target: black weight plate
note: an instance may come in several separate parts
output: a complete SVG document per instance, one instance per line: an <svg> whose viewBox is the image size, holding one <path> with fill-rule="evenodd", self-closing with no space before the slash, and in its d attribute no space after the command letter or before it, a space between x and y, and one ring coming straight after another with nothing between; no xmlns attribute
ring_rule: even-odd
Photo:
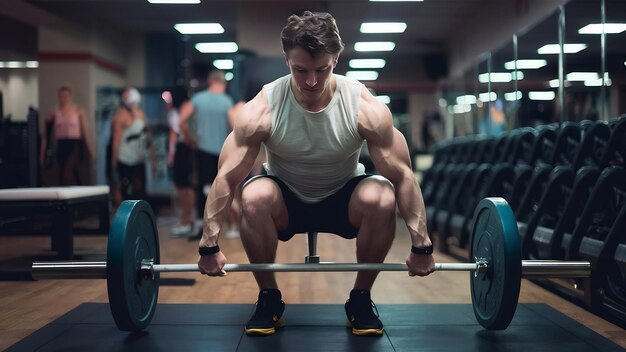
<svg viewBox="0 0 626 352"><path fill-rule="evenodd" d="M516 309L518 301L521 281L521 255L519 234L515 217L512 210L506 201L501 198L485 198L479 202L474 214L474 222L472 234L471 257L476 261L487 261L489 269L486 273L475 275L471 271L471 293L474 312L477 320L485 328L489 330L503 330L510 324Z"/></svg>
<svg viewBox="0 0 626 352"><path fill-rule="evenodd" d="M157 274L150 278L142 278L139 270L142 260L149 259L153 260L155 264L159 263L159 253L158 234L154 214L149 204L144 201L133 200L121 202L113 220L108 240L107 259L107 284L110 307L114 319L119 329L125 331L139 331L148 326L153 316L157 301L159 284L159 278Z"/></svg>

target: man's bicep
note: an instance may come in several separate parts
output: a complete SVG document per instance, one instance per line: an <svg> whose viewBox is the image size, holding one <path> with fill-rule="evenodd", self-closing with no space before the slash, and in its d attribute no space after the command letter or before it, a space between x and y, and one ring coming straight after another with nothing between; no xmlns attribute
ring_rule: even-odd
<svg viewBox="0 0 626 352"><path fill-rule="evenodd" d="M229 183L236 184L240 183L248 175L252 168L255 160L260 148L260 143L244 139L238 138L233 131L226 139L221 152L219 160L219 173L225 177Z"/></svg>
<svg viewBox="0 0 626 352"><path fill-rule="evenodd" d="M370 157L376 168L382 175L393 181L396 177L400 177L403 173L403 169L410 166L410 160L407 146L405 138L397 129L393 128L392 136L387 140L383 141L377 140L368 141L368 146Z"/></svg>

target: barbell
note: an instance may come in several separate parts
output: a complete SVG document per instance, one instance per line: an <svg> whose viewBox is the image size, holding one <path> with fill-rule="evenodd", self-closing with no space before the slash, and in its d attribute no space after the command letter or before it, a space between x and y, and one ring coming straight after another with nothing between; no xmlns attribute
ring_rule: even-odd
<svg viewBox="0 0 626 352"><path fill-rule="evenodd" d="M141 331L149 325L156 309L160 273L200 271L197 264L160 264L158 233L154 214L148 202L138 200L122 202L114 217L108 239L107 261L34 262L32 266L33 279L106 279L110 308L117 327L123 331ZM522 278L589 278L591 266L589 262L569 261L521 260L520 240L516 220L508 203L503 198L486 198L480 201L474 213L470 256L476 259L471 263L435 263L435 271L470 271L472 305L477 321L487 330L501 330L508 327L516 310ZM353 271L408 271L405 263L266 263L262 264L225 264L224 271L231 272L328 272Z"/></svg>

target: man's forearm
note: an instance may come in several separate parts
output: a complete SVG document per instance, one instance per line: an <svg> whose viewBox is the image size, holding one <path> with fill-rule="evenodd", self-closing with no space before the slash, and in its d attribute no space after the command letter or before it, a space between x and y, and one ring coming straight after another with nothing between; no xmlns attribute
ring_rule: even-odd
<svg viewBox="0 0 626 352"><path fill-rule="evenodd" d="M425 207L420 189L412 175L404 178L396 187L396 197L398 206L400 213L405 221L408 229L411 236L412 244L417 247L424 247L432 244L428 235L426 222Z"/></svg>
<svg viewBox="0 0 626 352"><path fill-rule="evenodd" d="M232 201L234 192L229 185L224 179L217 177L214 182L209 195L207 198L204 211L203 226L203 233L200 242L200 247L212 247L217 245L220 231L222 226L228 215Z"/></svg>

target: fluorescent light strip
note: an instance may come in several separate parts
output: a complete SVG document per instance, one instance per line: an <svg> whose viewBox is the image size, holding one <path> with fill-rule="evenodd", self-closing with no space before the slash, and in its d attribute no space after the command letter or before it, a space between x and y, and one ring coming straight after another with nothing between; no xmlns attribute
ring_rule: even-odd
<svg viewBox="0 0 626 352"><path fill-rule="evenodd" d="M554 100L555 96L556 96L555 92L551 91L531 91L529 92L528 93L528 97L530 100L541 101L549 101Z"/></svg>
<svg viewBox="0 0 626 352"><path fill-rule="evenodd" d="M201 0L147 0L149 3L154 4L199 4Z"/></svg>
<svg viewBox="0 0 626 352"><path fill-rule="evenodd" d="M595 72L571 72L566 75L566 80L571 81L580 81L595 80L600 78L599 74Z"/></svg>
<svg viewBox="0 0 626 352"><path fill-rule="evenodd" d="M0 68L37 68L40 66L39 65L38 61L0 61Z"/></svg>
<svg viewBox="0 0 626 352"><path fill-rule="evenodd" d="M540 54L559 54L560 50L559 44L547 44L536 50ZM587 48L587 45L582 43L575 44L564 44L564 53L570 54L577 53Z"/></svg>
<svg viewBox="0 0 626 352"><path fill-rule="evenodd" d="M455 105L452 105L448 106L448 111L453 114L457 114L466 113L471 111L471 105L467 104L459 104Z"/></svg>
<svg viewBox="0 0 626 352"><path fill-rule="evenodd" d="M377 99L386 104L390 104L391 100L389 96L387 95L377 95L376 98Z"/></svg>
<svg viewBox="0 0 626 352"><path fill-rule="evenodd" d="M197 43L195 46L196 49L202 53L232 53L237 52L238 48L237 44L234 42L207 42L203 43Z"/></svg>
<svg viewBox="0 0 626 352"><path fill-rule="evenodd" d="M612 81L609 76L609 72L605 72L604 75L604 82L603 79L599 76L595 79L588 79L583 81L583 85L593 87L596 86L602 86L603 84L606 86L610 86L612 85Z"/></svg>
<svg viewBox="0 0 626 352"><path fill-rule="evenodd" d="M228 81L232 80L234 78L234 74L231 72L226 72L225 75L225 80Z"/></svg>
<svg viewBox="0 0 626 352"><path fill-rule="evenodd" d="M387 62L383 59L351 59L349 62L349 67L352 68L360 69L365 68L384 68L386 63Z"/></svg>
<svg viewBox="0 0 626 352"><path fill-rule="evenodd" d="M485 102L489 102L494 101L497 99L497 94L494 92L487 92L483 93L479 93L479 97L481 101Z"/></svg>
<svg viewBox="0 0 626 352"><path fill-rule="evenodd" d="M547 60L541 59L521 59L517 60L509 61L504 64L505 69L511 70L518 69L538 69L547 65ZM516 64L517 61L517 66Z"/></svg>
<svg viewBox="0 0 626 352"><path fill-rule="evenodd" d="M549 84L551 88L558 88L559 86L559 79L554 79L549 81Z"/></svg>
<svg viewBox="0 0 626 352"><path fill-rule="evenodd" d="M515 91L517 92L512 92L504 93L504 96L505 100L509 101L513 101L520 100L522 97L523 96L521 91Z"/></svg>
<svg viewBox="0 0 626 352"><path fill-rule="evenodd" d="M604 26L601 24L589 24L579 29L578 32L580 34L602 34L604 29L604 33L609 34L617 34L622 32L626 30L626 23L605 23Z"/></svg>
<svg viewBox="0 0 626 352"><path fill-rule="evenodd" d="M604 82L605 87L606 86L610 86L612 85L612 81L610 78L603 81L601 78L597 78L599 79L591 80L587 80L583 82L584 85L589 87L602 86Z"/></svg>
<svg viewBox="0 0 626 352"><path fill-rule="evenodd" d="M221 24L217 23L180 23L175 25L174 24L174 28L182 34L219 34L224 33L224 29Z"/></svg>
<svg viewBox="0 0 626 352"><path fill-rule="evenodd" d="M345 76L361 81L365 81L376 80L380 74L376 71L347 71Z"/></svg>
<svg viewBox="0 0 626 352"><path fill-rule="evenodd" d="M229 70L233 69L234 65L234 63L232 59L218 59L213 61L213 66L218 69L223 70Z"/></svg>
<svg viewBox="0 0 626 352"><path fill-rule="evenodd" d="M457 105L464 105L475 104L477 99L476 96L472 95L464 95L456 98L456 101Z"/></svg>
<svg viewBox="0 0 626 352"><path fill-rule="evenodd" d="M23 68L26 66L25 63L26 62L16 61L9 61L5 63L7 68Z"/></svg>
<svg viewBox="0 0 626 352"><path fill-rule="evenodd" d="M496 72L479 74L478 79L480 83L486 83L490 82L495 83L506 83L512 80L522 80L524 77L524 73L520 71L513 72Z"/></svg>
<svg viewBox="0 0 626 352"><path fill-rule="evenodd" d="M367 22L361 24L360 29L360 33L403 33L407 27L406 23L402 22Z"/></svg>
<svg viewBox="0 0 626 352"><path fill-rule="evenodd" d="M512 74L508 72L504 72L500 73L496 72L491 72L493 73L484 73L479 75L478 78L480 83L497 82L503 83L504 82L510 82L512 79Z"/></svg>
<svg viewBox="0 0 626 352"><path fill-rule="evenodd" d="M355 50L360 52L383 51L392 51L395 47L395 42L357 42L353 45Z"/></svg>

